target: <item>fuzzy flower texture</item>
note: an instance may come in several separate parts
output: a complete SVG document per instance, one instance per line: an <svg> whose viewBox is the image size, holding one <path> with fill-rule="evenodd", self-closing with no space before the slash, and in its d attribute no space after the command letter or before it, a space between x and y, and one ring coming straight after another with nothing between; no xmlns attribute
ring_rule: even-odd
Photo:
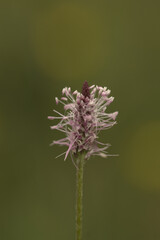
<svg viewBox="0 0 160 240"><path fill-rule="evenodd" d="M89 87L87 82L84 82L81 93L76 90L72 93L70 88L65 87L62 91L62 95L61 99L55 98L56 104L60 103L64 105L65 114L62 114L55 110L53 111L59 115L57 117L49 116L48 119L53 120L57 119L60 120L58 124L51 127L51 129L55 129L65 133L65 138L55 141L51 145L57 144L59 145L63 145L68 147L67 151L58 156L65 154L64 161L68 156L70 152L72 158L73 154L74 155L84 151L86 152L86 159L88 159L93 155L98 155L104 157L108 156L106 149L111 145L109 144L102 143L98 141L98 135L101 130L109 129L116 124L115 120L118 112L110 113L105 112L107 108L114 99L113 97L108 97L111 91L105 87L96 86L94 85Z"/></svg>

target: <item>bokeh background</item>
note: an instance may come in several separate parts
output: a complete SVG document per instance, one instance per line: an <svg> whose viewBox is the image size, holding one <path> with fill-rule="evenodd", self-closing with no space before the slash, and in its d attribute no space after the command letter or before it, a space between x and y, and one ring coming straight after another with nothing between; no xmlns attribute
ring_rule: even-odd
<svg viewBox="0 0 160 240"><path fill-rule="evenodd" d="M60 109L55 104L54 98L61 95L61 89L66 86L80 91L85 79L91 85L96 84L109 87L115 99L108 109L109 112L119 110L118 124L101 135L102 141L112 143L109 153L114 154L118 153L120 157L112 157L104 159L98 157L90 159L85 168L84 205L84 222L83 235L85 240L136 240L160 240L160 234L160 142L160 65L160 3L156 0L149 1L105 0L69 1L33 0L1 0L0 5L0 151L0 240L53 240L74 239L75 215L75 174L76 170L69 158L65 163L62 157L55 159L64 149L49 145L53 139L59 139L59 133L50 130L51 123L46 117L53 114L53 108Z"/></svg>

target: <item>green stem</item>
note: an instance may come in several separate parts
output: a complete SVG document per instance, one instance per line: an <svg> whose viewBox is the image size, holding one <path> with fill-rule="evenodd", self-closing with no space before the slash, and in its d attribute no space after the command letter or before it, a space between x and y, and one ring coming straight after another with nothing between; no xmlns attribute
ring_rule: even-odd
<svg viewBox="0 0 160 240"><path fill-rule="evenodd" d="M80 154L77 160L77 172L76 176L77 180L76 189L76 240L82 240L82 209L83 203L82 205L83 193L83 174L85 159L85 154L83 153L81 154Z"/></svg>

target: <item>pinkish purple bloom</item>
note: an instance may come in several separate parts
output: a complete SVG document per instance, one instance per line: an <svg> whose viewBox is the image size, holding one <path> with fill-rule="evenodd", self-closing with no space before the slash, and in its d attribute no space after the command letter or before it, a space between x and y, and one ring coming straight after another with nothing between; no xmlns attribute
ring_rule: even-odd
<svg viewBox="0 0 160 240"><path fill-rule="evenodd" d="M93 86L89 87L87 82L85 82L82 89L81 93L76 90L72 93L70 88L65 87L62 91L62 95L61 99L55 98L56 104L61 103L64 105L65 114L62 114L55 110L53 111L59 115L56 117L49 116L48 119L54 120L55 118L60 120L58 124L50 127L51 129L55 129L65 133L65 138L55 141L51 144L55 144L67 146L67 151L63 153L65 156L64 161L70 152L72 157L72 155L77 154L83 151L87 152L86 153L86 160L92 155L98 155L103 157L107 157L107 153L106 151L110 144L102 143L98 141L98 135L101 130L109 129L116 124L115 120L118 112L110 113L105 112L108 106L114 99L113 97L109 97L110 91L107 87Z"/></svg>

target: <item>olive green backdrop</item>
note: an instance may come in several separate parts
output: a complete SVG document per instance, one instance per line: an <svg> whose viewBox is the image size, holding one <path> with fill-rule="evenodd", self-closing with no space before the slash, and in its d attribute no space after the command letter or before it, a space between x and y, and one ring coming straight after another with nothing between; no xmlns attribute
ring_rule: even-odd
<svg viewBox="0 0 160 240"><path fill-rule="evenodd" d="M160 5L159 1L95 0L80 1L22 0L1 0L0 7L0 152L0 240L74 240L75 214L75 174L76 170L69 157L65 163L62 157L55 159L65 149L56 146L50 147L51 140L60 138L59 132L50 130L51 121L47 120L47 116L53 114L52 109L62 111L62 107L56 106L54 98L61 95L61 89L66 86L80 91L85 79L91 85L96 84L109 87L115 99L108 109L109 112L119 110L118 124L111 129L101 134L101 140L112 144L109 150L109 154L119 154L119 157L111 157L104 159L97 157L89 159L85 169L84 200L84 220L83 235L85 240L160 240L160 152L160 93L160 19L159 15Z"/></svg>

